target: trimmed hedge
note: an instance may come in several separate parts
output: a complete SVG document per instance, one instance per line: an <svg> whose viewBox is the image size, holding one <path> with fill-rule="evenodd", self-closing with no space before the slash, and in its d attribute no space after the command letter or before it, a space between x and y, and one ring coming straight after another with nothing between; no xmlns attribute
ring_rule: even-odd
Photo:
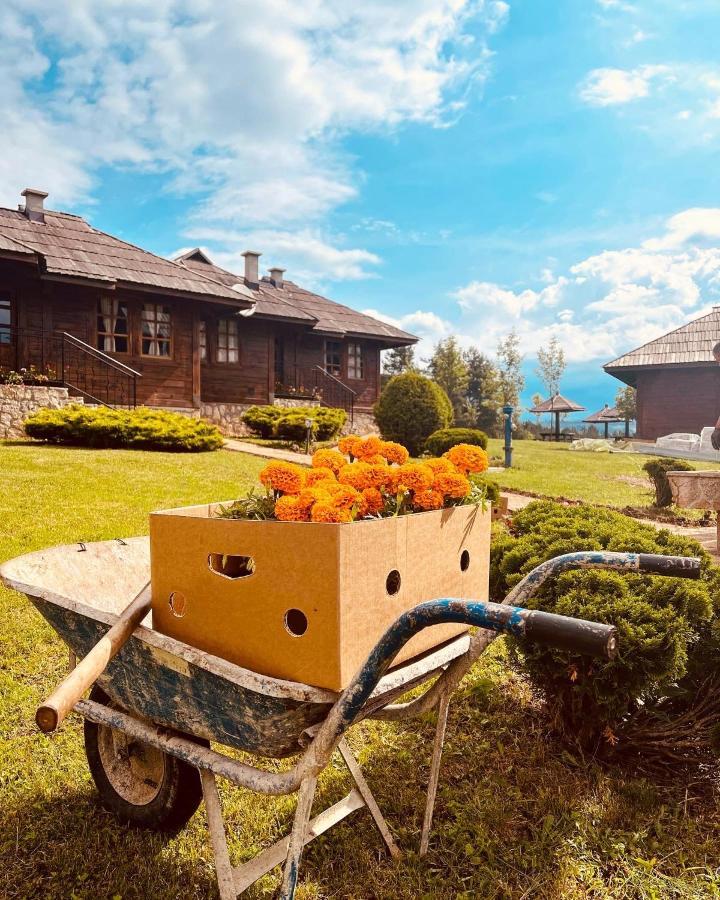
<svg viewBox="0 0 720 900"><path fill-rule="evenodd" d="M438 430L447 428L452 423L453 411L449 398L439 385L416 372L409 371L395 376L388 382L374 408L376 421L384 439L395 441L404 445L412 456L418 456L423 450L429 436Z"/></svg>
<svg viewBox="0 0 720 900"><path fill-rule="evenodd" d="M655 491L655 507L667 507L672 505L672 490L667 475L668 471L694 471L695 467L684 460L673 458L654 458L646 462L643 466L643 470L647 473Z"/></svg>
<svg viewBox="0 0 720 900"><path fill-rule="evenodd" d="M179 452L199 452L220 449L223 445L223 438L217 426L205 421L166 411L143 408L132 410L120 410L103 407L87 407L80 405L73 405L60 409L42 409L28 418L23 425L29 437L52 443L98 448L124 448Z"/></svg>
<svg viewBox="0 0 720 900"><path fill-rule="evenodd" d="M479 446L486 451L489 437L481 430L468 428L446 428L436 431L428 437L425 446L426 451L433 456L440 456L454 446L458 444L467 444Z"/></svg>
<svg viewBox="0 0 720 900"><path fill-rule="evenodd" d="M264 438L276 437L293 441L304 441L306 435L305 418L313 419L313 437L319 440L330 440L338 434L347 420L347 413L342 409L322 407L280 407L268 405L250 407L241 418L251 431Z"/></svg>
<svg viewBox="0 0 720 900"><path fill-rule="evenodd" d="M514 642L530 679L543 690L560 732L574 741L591 749L622 728L639 708L647 708L671 694L677 702L690 703L697 687L685 678L701 668L705 678L720 670L720 654L708 651L710 637L719 627L712 600L720 595L720 570L711 564L710 558L698 542L649 526L613 511L588 507L570 507L548 501L533 502L513 518L511 530L496 535L491 551L491 597L498 601L536 565L567 552L585 550L627 551L701 557L703 573L698 581L598 570L570 571L547 581L527 605L552 612L615 625L619 633L619 653L615 661L604 662L536 645Z"/></svg>

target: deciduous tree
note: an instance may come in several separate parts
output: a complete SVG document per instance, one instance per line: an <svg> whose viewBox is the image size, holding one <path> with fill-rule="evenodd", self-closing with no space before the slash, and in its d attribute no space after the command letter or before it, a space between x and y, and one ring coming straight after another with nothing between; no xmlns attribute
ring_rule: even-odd
<svg viewBox="0 0 720 900"><path fill-rule="evenodd" d="M504 339L500 340L497 349L497 354L499 365L499 374L500 394L503 403L511 405L517 410L519 403L519 398L525 384L525 379L522 373L522 363L524 358L519 349L520 341L514 328Z"/></svg>
<svg viewBox="0 0 720 900"><path fill-rule="evenodd" d="M537 374L544 384L551 396L559 393L560 383L566 367L565 353L557 337L553 336L546 348L539 348L537 355L538 361Z"/></svg>
<svg viewBox="0 0 720 900"><path fill-rule="evenodd" d="M436 345L432 355L427 364L427 373L445 392L452 403L455 421L459 423L463 421L465 410L469 379L468 367L455 337L450 336Z"/></svg>

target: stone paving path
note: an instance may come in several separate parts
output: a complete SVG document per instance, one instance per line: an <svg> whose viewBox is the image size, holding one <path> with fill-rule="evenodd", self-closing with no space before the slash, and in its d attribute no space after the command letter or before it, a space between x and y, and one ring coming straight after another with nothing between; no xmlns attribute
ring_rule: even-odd
<svg viewBox="0 0 720 900"><path fill-rule="evenodd" d="M269 459L278 459L303 465L308 465L311 458L303 453L267 447L235 439L228 439L225 444L225 449L236 452L242 452ZM651 520L639 520L660 529L664 527L674 533L690 537L698 541L715 559L720 561L720 553L718 552L716 527L684 526ZM503 490L501 495L508 499L508 510L514 512L524 508L536 498ZM502 470L497 468L491 468L490 472Z"/></svg>

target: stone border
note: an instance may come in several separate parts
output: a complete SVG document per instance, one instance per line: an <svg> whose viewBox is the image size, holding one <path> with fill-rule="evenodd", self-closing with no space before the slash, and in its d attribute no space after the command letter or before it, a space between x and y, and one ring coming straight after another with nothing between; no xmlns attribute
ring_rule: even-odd
<svg viewBox="0 0 720 900"><path fill-rule="evenodd" d="M68 389L63 387L32 385L13 385L1 384L0 389L0 439L15 439L25 437L23 423L31 415L44 408L59 409L74 403L83 403L82 399L69 397Z"/></svg>

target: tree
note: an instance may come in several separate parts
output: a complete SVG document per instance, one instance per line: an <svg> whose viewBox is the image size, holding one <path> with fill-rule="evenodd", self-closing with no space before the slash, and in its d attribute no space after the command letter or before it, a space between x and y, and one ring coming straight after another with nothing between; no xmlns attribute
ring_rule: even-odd
<svg viewBox="0 0 720 900"><path fill-rule="evenodd" d="M499 409L502 404L502 400L498 370L489 358L476 347L470 347L462 353L468 372L468 382L463 423L480 429L491 435L497 434L499 430Z"/></svg>
<svg viewBox="0 0 720 900"><path fill-rule="evenodd" d="M453 408L455 422L462 422L465 411L469 379L468 367L455 337L450 336L436 345L427 366L427 373L444 391L449 398Z"/></svg>
<svg viewBox="0 0 720 900"><path fill-rule="evenodd" d="M385 353L383 365L383 372L385 375L392 376L406 372L406 371L415 369L414 354L414 347L411 346L393 348Z"/></svg>
<svg viewBox="0 0 720 900"><path fill-rule="evenodd" d="M630 421L636 419L637 415L636 396L636 389L629 385L618 389L615 400L615 404L619 414L625 421L625 437L629 437Z"/></svg>
<svg viewBox="0 0 720 900"><path fill-rule="evenodd" d="M519 403L519 398L525 384L525 379L522 373L522 363L524 358L519 349L520 340L514 328L506 337L499 342L497 349L497 355L499 363L499 377L500 395L503 403L511 405L517 410Z"/></svg>
<svg viewBox="0 0 720 900"><path fill-rule="evenodd" d="M531 400L533 404L533 407L537 407L543 400L541 394L536 393L532 396ZM536 423L539 429L541 422L541 417L542 413L535 413L536 419Z"/></svg>
<svg viewBox="0 0 720 900"><path fill-rule="evenodd" d="M383 438L402 443L414 457L422 452L427 438L435 431L448 427L452 417L452 406L446 394L437 383L413 370L393 377L384 389L374 407L375 418Z"/></svg>
<svg viewBox="0 0 720 900"><path fill-rule="evenodd" d="M537 353L538 365L536 372L552 397L559 392L560 382L566 368L566 362L564 352L557 338L553 335L547 348L540 348Z"/></svg>

